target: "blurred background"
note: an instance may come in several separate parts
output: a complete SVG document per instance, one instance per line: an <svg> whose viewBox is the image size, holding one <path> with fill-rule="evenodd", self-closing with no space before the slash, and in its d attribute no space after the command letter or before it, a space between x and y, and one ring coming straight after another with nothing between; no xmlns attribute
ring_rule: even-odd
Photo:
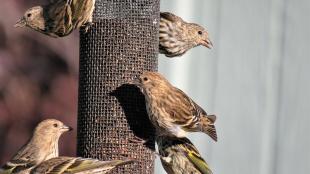
<svg viewBox="0 0 310 174"><path fill-rule="evenodd" d="M306 174L310 169L310 135L310 116L310 46L309 42L310 38L310 0L198 0L192 1L166 0L161 3L162 11L170 11L180 16L185 20L196 22L206 27L209 31L215 48L211 50L201 47L194 48L181 58L171 59L160 56L159 61L159 71L165 75L173 84L184 91L190 96L209 113L218 115L218 119L216 123L219 140L216 144L206 135L198 133L189 136L216 174ZM1 165L11 157L28 139L35 125L42 119L52 117L60 119L75 128L77 111L78 57L79 38L77 32L65 38L57 39L52 39L28 29L16 29L12 26L27 8L45 2L40 0L33 1L19 0L1 1L0 12L0 160ZM76 132L72 132L63 136L60 144L62 155L75 155ZM156 168L156 174L165 173L158 162Z"/></svg>

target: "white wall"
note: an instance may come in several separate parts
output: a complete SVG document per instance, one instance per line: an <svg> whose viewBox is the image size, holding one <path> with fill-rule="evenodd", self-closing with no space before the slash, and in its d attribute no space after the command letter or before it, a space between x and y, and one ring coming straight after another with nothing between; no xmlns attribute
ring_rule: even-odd
<svg viewBox="0 0 310 174"><path fill-rule="evenodd" d="M192 134L191 139L198 148L203 156L213 169L214 174L307 174L310 170L310 119L310 24L310 0L179 0L162 0L161 5L162 11L170 11L180 16L187 21L196 22L208 28L215 48L211 50L201 47L190 50L185 56L175 59L169 59L163 56L159 58L159 70L176 86L184 91L190 96L208 112L216 114L218 119L216 124L219 140L216 144L206 135L198 133ZM156 163L156 173L164 173L160 163Z"/></svg>

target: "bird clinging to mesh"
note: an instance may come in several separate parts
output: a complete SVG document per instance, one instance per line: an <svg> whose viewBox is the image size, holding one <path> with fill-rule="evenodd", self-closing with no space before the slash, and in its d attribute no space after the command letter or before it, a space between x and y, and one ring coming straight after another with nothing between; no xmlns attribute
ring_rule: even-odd
<svg viewBox="0 0 310 174"><path fill-rule="evenodd" d="M60 137L63 133L71 130L72 128L63 124L61 121L53 119L46 119L38 124L35 129L31 138L16 154L15 156L0 169L0 173L8 174L13 173L26 173L30 171L30 170L38 165L42 162L58 156L59 152L58 145L58 141Z"/></svg>
<svg viewBox="0 0 310 174"><path fill-rule="evenodd" d="M56 157L43 162L29 172L30 174L34 173L35 174L68 174L93 174L97 173L104 174L108 172L114 168L118 166L125 165L134 162L134 160L120 160L102 161L95 159L86 158L74 157Z"/></svg>
<svg viewBox="0 0 310 174"><path fill-rule="evenodd" d="M202 45L210 49L213 45L209 37L209 34L207 30L201 26L195 23L187 23L181 18L171 13L167 12L161 12L160 15L159 41L159 52L166 55L168 57L175 57L180 56L186 53L190 49L197 46Z"/></svg>
<svg viewBox="0 0 310 174"><path fill-rule="evenodd" d="M192 173L199 174L213 174L210 168L206 162L201 156L196 148L189 139L185 138L167 137L159 136L161 137L156 137L156 141L158 145L159 154L160 156L161 162L165 170L169 174L194 174Z"/></svg>
<svg viewBox="0 0 310 174"><path fill-rule="evenodd" d="M141 91L145 97L146 107L150 120L153 124L156 129L156 134L159 136L176 136L174 137L182 138L186 136L188 132L203 132L210 136L213 140L217 141L217 136L216 129L213 123L217 120L215 115L207 115L207 113L181 90L173 86L160 74L156 72L145 72L135 79L132 83L139 87Z"/></svg>
<svg viewBox="0 0 310 174"><path fill-rule="evenodd" d="M53 0L49 4L40 6L36 6L28 9L24 14L22 18L15 24L15 27L25 27L25 26L52 37L63 37L69 35L72 31L81 27L84 27L86 32L92 23L92 14L94 10L95 6L95 0Z"/></svg>

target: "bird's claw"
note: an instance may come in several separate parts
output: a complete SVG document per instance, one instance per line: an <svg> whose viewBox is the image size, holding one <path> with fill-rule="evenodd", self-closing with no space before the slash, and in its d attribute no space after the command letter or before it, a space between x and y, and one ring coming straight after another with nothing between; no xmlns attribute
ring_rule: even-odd
<svg viewBox="0 0 310 174"><path fill-rule="evenodd" d="M92 22L88 22L84 24L83 27L84 33L86 33L90 30L88 29L94 24Z"/></svg>

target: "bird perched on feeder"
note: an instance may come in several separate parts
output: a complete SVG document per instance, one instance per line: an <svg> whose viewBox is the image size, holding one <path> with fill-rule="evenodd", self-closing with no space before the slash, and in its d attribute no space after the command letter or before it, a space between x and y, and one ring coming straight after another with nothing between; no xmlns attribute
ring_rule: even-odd
<svg viewBox="0 0 310 174"><path fill-rule="evenodd" d="M36 6L29 9L25 12L23 16L15 25L15 27L25 27L25 26L52 37L63 37L69 35L73 30L81 27L85 27L85 31L87 31L89 27L92 23L92 14L94 10L95 4L95 0L52 0L49 4L41 6Z"/></svg>
<svg viewBox="0 0 310 174"><path fill-rule="evenodd" d="M33 168L40 164L40 163L44 161L58 156L59 152L58 147L58 141L61 135L65 132L72 130L73 129L63 124L61 121L53 119L46 119L38 124L35 129L31 138L16 154L15 156L0 169L1 174L19 173L21 174L29 172Z"/></svg>
<svg viewBox="0 0 310 174"><path fill-rule="evenodd" d="M34 173L35 174L68 174L92 174L97 173L104 174L108 172L114 168L118 166L125 165L134 162L134 160L122 160L102 161L88 158L72 157L56 157L58 158L53 158L43 162L29 172L30 174Z"/></svg>
<svg viewBox="0 0 310 174"><path fill-rule="evenodd" d="M161 162L165 170L169 174L194 174L192 173L199 174L212 174L212 172L205 160L201 156L196 148L189 139L185 138L167 137L161 137L156 138L157 143Z"/></svg>
<svg viewBox="0 0 310 174"><path fill-rule="evenodd" d="M157 135L162 136L175 136L179 138L182 138L186 136L188 132L203 132L209 135L213 140L217 141L216 129L213 123L217 120L215 115L207 115L207 113L181 90L173 86L160 74L156 72L145 72L135 79L132 83L139 87L142 93L144 94L146 103L146 108L150 119L156 129Z"/></svg>
<svg viewBox="0 0 310 174"><path fill-rule="evenodd" d="M207 30L201 26L195 23L187 23L181 18L171 13L167 12L161 12L160 15L159 41L159 52L166 55L168 57L175 57L180 56L186 53L190 49L197 46L202 45L208 47L206 48L211 48L213 45L211 41Z"/></svg>

